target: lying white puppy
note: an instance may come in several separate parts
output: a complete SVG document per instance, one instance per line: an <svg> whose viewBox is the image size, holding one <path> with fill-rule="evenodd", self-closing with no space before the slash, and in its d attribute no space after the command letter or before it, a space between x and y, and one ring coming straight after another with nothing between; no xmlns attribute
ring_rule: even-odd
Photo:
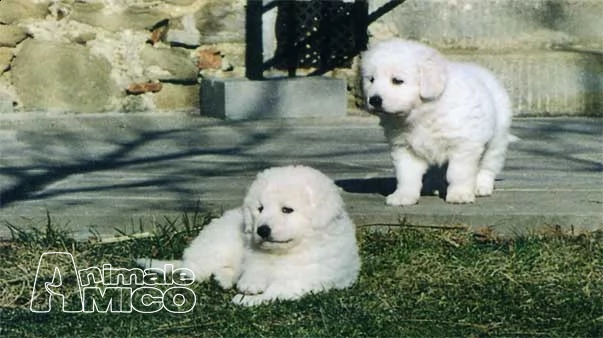
<svg viewBox="0 0 603 338"><path fill-rule="evenodd" d="M171 264L176 268L186 268L191 270L198 281L208 280L212 275L223 288L228 289L235 284L240 293L233 298L234 303L249 306L256 305L278 299L297 299L308 293L349 287L354 283L359 273L360 263L355 235L355 227L344 208L344 204L337 187L332 180L317 170L302 166L288 166L268 169L258 174L248 191L242 207L228 211L220 218L215 219L202 230L198 236L184 252L182 261L162 261L143 259L136 261L141 265L148 268L164 269L165 264Z"/></svg>
<svg viewBox="0 0 603 338"><path fill-rule="evenodd" d="M449 184L445 201L452 203L470 203L475 201L475 196L492 195L496 175L503 169L507 146L511 138L509 131L512 115L510 103L507 93L490 72L476 65L448 61L436 50L416 42L398 39L378 43L363 54L362 65L363 85L369 109L379 116L389 142L397 180L397 188L385 201L390 205L411 205L418 202L422 186L422 178L429 166L448 164L446 177Z"/></svg>

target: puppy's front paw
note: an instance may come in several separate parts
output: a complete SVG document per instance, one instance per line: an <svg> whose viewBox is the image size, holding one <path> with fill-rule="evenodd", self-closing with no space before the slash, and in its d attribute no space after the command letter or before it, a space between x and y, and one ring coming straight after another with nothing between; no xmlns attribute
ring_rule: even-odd
<svg viewBox="0 0 603 338"><path fill-rule="evenodd" d="M254 295L236 294L232 299L232 303L238 305L250 307L251 306L256 306L268 301L268 299L266 299L261 295Z"/></svg>
<svg viewBox="0 0 603 338"><path fill-rule="evenodd" d="M236 286L239 291L246 294L258 294L264 292L266 288L266 285L257 280L241 279L237 284Z"/></svg>
<svg viewBox="0 0 603 338"><path fill-rule="evenodd" d="M232 269L223 269L219 271L217 271L214 275L214 280L216 280L222 288L226 290L232 288L234 285L236 281L236 275L234 270Z"/></svg>
<svg viewBox="0 0 603 338"><path fill-rule="evenodd" d="M475 201L475 195L474 190L464 187L454 187L452 186L448 188L446 198L446 202L455 204L459 204L474 203Z"/></svg>
<svg viewBox="0 0 603 338"><path fill-rule="evenodd" d="M484 196L488 196L492 195L494 187L492 183L483 183L481 184L478 182L475 193L476 195L481 197Z"/></svg>
<svg viewBox="0 0 603 338"><path fill-rule="evenodd" d="M481 171L477 176L475 194L478 196L488 196L492 195L494 188L494 175L488 172Z"/></svg>
<svg viewBox="0 0 603 338"><path fill-rule="evenodd" d="M420 196L418 195L411 194L395 191L395 192L387 196L386 200L386 204L388 205L395 206L407 206L416 204L418 201Z"/></svg>
<svg viewBox="0 0 603 338"><path fill-rule="evenodd" d="M237 294L232 298L231 302L236 305L244 305L246 304L244 300L246 297L250 297L244 294Z"/></svg>

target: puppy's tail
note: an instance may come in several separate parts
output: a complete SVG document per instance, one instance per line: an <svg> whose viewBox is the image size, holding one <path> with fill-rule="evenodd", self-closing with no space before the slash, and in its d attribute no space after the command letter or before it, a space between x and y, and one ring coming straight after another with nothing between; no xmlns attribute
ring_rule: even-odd
<svg viewBox="0 0 603 338"><path fill-rule="evenodd" d="M160 260L148 258L139 258L135 260L136 264L146 269L155 270L165 271L167 273L172 272L172 270L181 268L183 264L182 260Z"/></svg>

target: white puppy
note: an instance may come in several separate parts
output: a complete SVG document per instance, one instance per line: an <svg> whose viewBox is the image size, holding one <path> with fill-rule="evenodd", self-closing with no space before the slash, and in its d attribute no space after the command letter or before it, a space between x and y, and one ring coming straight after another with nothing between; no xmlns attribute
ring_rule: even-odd
<svg viewBox="0 0 603 338"><path fill-rule="evenodd" d="M448 164L446 178L449 184L445 201L452 203L470 203L475 201L475 196L492 195L496 175L503 169L507 146L510 140L509 130L512 116L509 98L505 90L490 72L476 65L449 61L434 49L413 41L395 39L377 44L362 55L362 68L363 82L368 108L379 116L389 143L397 180L397 188L385 201L390 205L411 205L418 202L422 186L422 178L429 166Z"/></svg>
<svg viewBox="0 0 603 338"><path fill-rule="evenodd" d="M191 270L200 282L213 276L223 288L228 289L235 284L240 293L233 298L234 303L249 306L256 305L278 299L297 299L308 293L349 287L354 283L359 273L360 263L355 235L355 227L345 210L343 201L334 182L319 171L305 166L287 166L268 169L258 174L248 191L242 207L228 211L220 218L214 220L204 228L199 235L184 252L182 261L151 261L147 259L138 260L139 264L149 268L164 269L165 264L171 264L176 268L186 268Z"/></svg>

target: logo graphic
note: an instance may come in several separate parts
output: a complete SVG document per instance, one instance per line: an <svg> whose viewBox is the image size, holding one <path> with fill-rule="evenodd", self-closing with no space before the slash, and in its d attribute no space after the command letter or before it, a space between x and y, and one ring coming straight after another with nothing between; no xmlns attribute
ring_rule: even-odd
<svg viewBox="0 0 603 338"><path fill-rule="evenodd" d="M90 267L78 270L72 254L67 252L48 252L41 255L37 268L30 305L30 311L40 313L50 312L55 306L64 312L80 312L89 313L96 312L129 313L133 311L141 313L153 313L164 309L173 313L184 313L192 311L196 302L196 295L188 286L194 282L194 274L191 270L182 268L174 269L172 265L166 265L164 270L159 269L121 268L113 268L109 263L100 267Z"/></svg>

